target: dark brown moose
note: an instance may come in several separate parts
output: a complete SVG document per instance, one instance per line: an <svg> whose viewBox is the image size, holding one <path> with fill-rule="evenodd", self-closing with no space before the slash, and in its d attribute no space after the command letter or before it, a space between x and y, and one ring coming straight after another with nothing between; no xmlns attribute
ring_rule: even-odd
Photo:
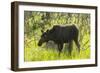
<svg viewBox="0 0 100 73"><path fill-rule="evenodd" d="M75 25L71 25L65 26L64 26L57 25L53 26L53 28L49 30L47 30L47 31L42 33L41 38L38 43L38 46L40 46L44 43L49 41L53 41L54 43L58 45L59 56L63 48L64 43L68 43L69 45L68 52L71 56L72 48L70 48L72 44L72 41L74 41L76 45L78 48L77 48L80 53L80 45L78 41L79 30L78 29Z"/></svg>

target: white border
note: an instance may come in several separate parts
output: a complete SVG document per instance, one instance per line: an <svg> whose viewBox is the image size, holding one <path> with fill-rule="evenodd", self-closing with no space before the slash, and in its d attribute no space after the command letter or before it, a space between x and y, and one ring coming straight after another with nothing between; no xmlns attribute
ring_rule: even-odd
<svg viewBox="0 0 100 73"><path fill-rule="evenodd" d="M26 68L30 67L28 68L33 67L31 68L38 67L42 67L55 66L70 65L76 65L91 64L95 64L95 43L94 45L95 41L95 35L94 37L95 33L95 13L94 9L85 9L71 8L56 7L51 7L37 6L27 6L19 5L19 49L18 47L19 52L18 50L19 54L18 53L19 60L18 58L19 62L18 61L19 65L19 68ZM50 61L45 61L37 62L39 61L35 62L24 62L24 12L25 10L30 11L39 11L54 12L61 12L76 13L90 13L91 15L91 57L90 59L78 60L64 60Z"/></svg>

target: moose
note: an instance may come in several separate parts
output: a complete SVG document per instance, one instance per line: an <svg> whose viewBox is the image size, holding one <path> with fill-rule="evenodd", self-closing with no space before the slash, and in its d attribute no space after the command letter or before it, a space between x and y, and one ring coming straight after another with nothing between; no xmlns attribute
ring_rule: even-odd
<svg viewBox="0 0 100 73"><path fill-rule="evenodd" d="M80 52L80 45L78 39L79 31L77 27L75 26L77 25L72 24L74 25L70 25L66 26L68 25L64 26L58 25L54 25L52 29L47 30L46 32L42 32L41 38L40 39L38 43L38 46L40 46L44 43L49 41L53 41L56 45L57 43L59 54L59 56L62 51L64 43L68 43L69 45L68 52L71 56L72 48L70 48L72 45L72 41L74 41L76 45L79 52Z"/></svg>

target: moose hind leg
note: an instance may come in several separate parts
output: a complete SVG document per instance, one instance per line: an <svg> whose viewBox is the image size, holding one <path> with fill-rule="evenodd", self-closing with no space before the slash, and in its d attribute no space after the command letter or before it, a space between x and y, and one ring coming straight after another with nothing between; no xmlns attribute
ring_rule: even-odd
<svg viewBox="0 0 100 73"><path fill-rule="evenodd" d="M79 40L74 39L76 40L74 40L77 47L78 47L78 51L80 52L80 45L78 41Z"/></svg>

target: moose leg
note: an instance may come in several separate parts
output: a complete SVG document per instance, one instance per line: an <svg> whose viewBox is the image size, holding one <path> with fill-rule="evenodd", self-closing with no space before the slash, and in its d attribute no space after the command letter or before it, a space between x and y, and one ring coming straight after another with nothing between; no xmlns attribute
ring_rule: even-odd
<svg viewBox="0 0 100 73"><path fill-rule="evenodd" d="M68 55L71 56L72 50L72 41L69 42L68 51Z"/></svg>
<svg viewBox="0 0 100 73"><path fill-rule="evenodd" d="M79 45L78 39L76 39L74 40L77 47L78 47L78 51L80 52L80 43Z"/></svg>
<svg viewBox="0 0 100 73"><path fill-rule="evenodd" d="M61 53L63 48L63 44L58 44L58 48L59 54L60 57L60 53Z"/></svg>

